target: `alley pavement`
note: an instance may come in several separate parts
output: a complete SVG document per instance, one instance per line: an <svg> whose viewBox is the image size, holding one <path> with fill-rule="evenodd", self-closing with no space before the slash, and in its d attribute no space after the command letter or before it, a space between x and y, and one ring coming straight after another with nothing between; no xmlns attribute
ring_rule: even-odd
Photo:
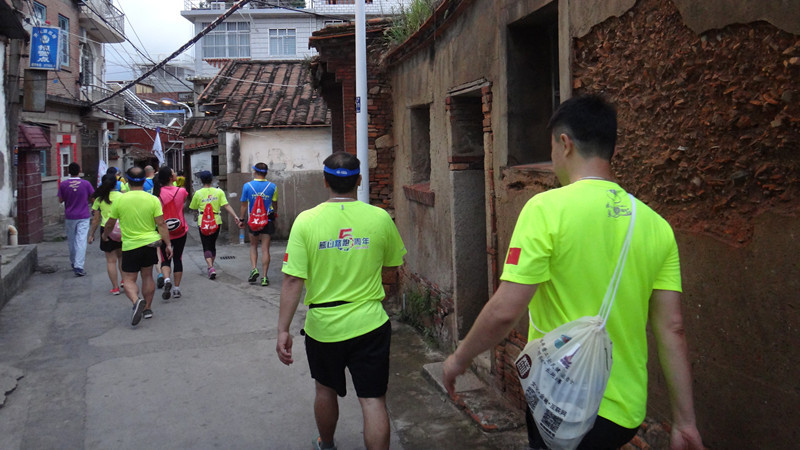
<svg viewBox="0 0 800 450"><path fill-rule="evenodd" d="M317 434L313 414L314 387L306 362L303 341L299 334L307 309L301 305L291 327L295 345L295 363L288 367L280 363L275 353L281 277L280 266L286 242L272 242L269 287L248 284L250 246L218 244L217 280L208 280L196 226L191 228L183 258L184 270L180 299L162 300L158 289L153 304L154 317L130 326L131 304L124 295L111 295L104 257L96 241L87 251L86 277L75 277L69 266L67 242L45 242L38 245L38 268L23 288L0 312L0 387L0 449L213 449L310 449ZM445 355L428 346L413 329L393 319L392 361L388 398L392 430L391 447L397 449L524 448L524 429L487 433L423 374L423 365L443 360ZM338 449L363 449L361 410L351 384L346 397L340 400L340 419L336 434Z"/></svg>

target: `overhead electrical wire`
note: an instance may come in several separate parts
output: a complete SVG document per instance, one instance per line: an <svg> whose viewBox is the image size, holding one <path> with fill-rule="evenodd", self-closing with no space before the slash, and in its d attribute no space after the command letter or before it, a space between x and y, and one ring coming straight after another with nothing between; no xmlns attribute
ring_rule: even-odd
<svg viewBox="0 0 800 450"><path fill-rule="evenodd" d="M123 33L124 38L131 46L135 50L143 57L148 61L153 64L158 64L150 58L150 56L145 53L141 50ZM83 3L86 7L97 15L104 23L110 27L114 28L115 27L88 3ZM182 80L170 72L164 69L161 70L174 78L183 85L191 91L192 87ZM133 29L134 34L137 33Z"/></svg>
<svg viewBox="0 0 800 450"><path fill-rule="evenodd" d="M239 0L228 10L217 18L181 47L166 58L158 63L153 67L145 72L136 79L130 82L120 90L103 99L97 101L90 104L90 106L95 106L121 94L122 90L128 89L134 86L139 82L161 68L168 62L178 56L215 28L227 18L243 6L252 0Z"/></svg>

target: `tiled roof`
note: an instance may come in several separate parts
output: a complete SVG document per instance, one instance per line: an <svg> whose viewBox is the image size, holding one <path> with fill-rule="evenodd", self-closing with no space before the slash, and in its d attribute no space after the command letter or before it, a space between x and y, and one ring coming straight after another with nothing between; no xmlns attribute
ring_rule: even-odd
<svg viewBox="0 0 800 450"><path fill-rule="evenodd" d="M216 121L216 128L237 128L241 129L287 127L309 127L330 126L330 116L327 106L322 98L311 86L311 73L307 63L300 61L248 61L234 60L227 63L203 92L198 100L198 104L220 108L219 113L213 117ZM184 130L191 124L187 123Z"/></svg>
<svg viewBox="0 0 800 450"><path fill-rule="evenodd" d="M22 149L36 150L37 149L49 149L51 145L48 134L44 129L38 126L19 124L18 127L18 146Z"/></svg>
<svg viewBox="0 0 800 450"><path fill-rule="evenodd" d="M181 136L203 138L216 137L218 133L216 125L216 117L194 117L187 120L180 132Z"/></svg>

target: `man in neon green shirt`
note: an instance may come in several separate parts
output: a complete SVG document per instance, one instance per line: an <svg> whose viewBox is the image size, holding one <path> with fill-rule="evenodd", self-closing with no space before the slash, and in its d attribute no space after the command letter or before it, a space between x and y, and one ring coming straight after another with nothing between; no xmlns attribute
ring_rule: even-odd
<svg viewBox="0 0 800 450"><path fill-rule="evenodd" d="M202 226L202 216L207 204L211 204L217 225L222 225L221 209L224 208L234 219L238 227L241 226L241 221L228 202L225 193L222 189L212 187L213 177L211 171L202 171L198 175L204 187L196 191L191 201L189 208L198 211L198 230ZM220 232L218 227L212 235L206 235L199 230L199 234L204 253L204 258L207 263L207 272L209 279L215 279L216 275L214 264L216 253L216 242Z"/></svg>
<svg viewBox="0 0 800 450"><path fill-rule="evenodd" d="M576 97L564 102L550 120L553 169L563 187L534 196L521 211L509 246L500 287L485 306L465 339L444 363L443 382L452 395L456 377L464 372L478 354L491 348L505 337L527 310L538 329L547 331L584 316L597 316L606 289L611 278L630 222L630 201L624 190L612 180L610 161L615 148L617 124L615 109L598 96ZM645 416L647 389L647 339L645 329L650 320L673 405L672 448L703 448L695 421L688 351L682 328L680 270L677 246L670 224L637 199L637 214L628 257L606 327L614 346L610 377L595 425L583 439L579 448L618 448L632 439ZM544 443L527 408L529 444L530 448L545 448ZM531 326L528 339L534 339L543 336Z"/></svg>
<svg viewBox="0 0 800 450"><path fill-rule="evenodd" d="M367 449L388 449L390 432L385 400L388 379L391 327L381 302L385 296L382 284L382 269L402 265L405 248L393 221L386 211L356 200L356 190L361 181L359 160L352 154L336 152L324 160L325 183L330 192L329 200L298 215L291 231L283 264L284 279L282 285L277 344L276 348L280 361L287 365L292 363L292 338L289 332L289 326L297 308L304 285L306 290L305 303L309 308L304 329L306 350L311 374L316 381L315 416L320 436L314 444L319 449L334 449L334 433L338 417L338 397L346 394L344 368L350 371L364 417L364 440Z"/></svg>
<svg viewBox="0 0 800 450"><path fill-rule="evenodd" d="M146 180L144 169L132 166L126 173L131 190L114 201L101 238L106 242L118 219L122 236L122 277L125 293L133 304L133 311L131 325L136 326L142 318L148 319L153 317L151 306L155 290L155 284L152 274L152 266L158 262L157 250L162 240L166 245L166 258L172 258L172 248L167 227L164 221L160 199L144 191L143 186ZM141 271L142 277L142 292L144 299L140 298L136 279Z"/></svg>

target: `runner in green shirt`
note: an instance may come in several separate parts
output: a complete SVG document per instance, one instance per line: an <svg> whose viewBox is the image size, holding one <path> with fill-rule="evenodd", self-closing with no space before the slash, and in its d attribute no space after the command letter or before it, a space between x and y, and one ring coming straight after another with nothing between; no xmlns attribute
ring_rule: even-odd
<svg viewBox="0 0 800 450"><path fill-rule="evenodd" d="M153 265L158 263L157 250L162 241L166 244L165 253L168 258L172 258L172 247L167 227L164 221L160 199L144 191L145 176L143 168L133 167L126 172L131 191L114 200L102 237L103 242L109 240L109 235L118 219L122 235L122 276L125 293L133 304L132 325L137 325L143 317L147 319L153 317L151 306L155 290L155 284L152 273ZM144 298L139 298L139 291L136 283L139 272L142 276L142 294Z"/></svg>
<svg viewBox="0 0 800 450"><path fill-rule="evenodd" d="M611 164L617 133L616 110L596 95L569 99L559 107L550 122L553 170L564 187L533 196L521 212L511 240L499 288L484 307L467 336L443 365L443 381L450 394L454 394L456 377L466 371L475 356L499 343L528 311L537 327L546 331L584 316L597 315L623 243L629 222L631 203L623 189L612 181ZM645 330L649 320L656 341L673 408L672 448L702 449L703 445L696 426L688 352L682 324L680 270L676 241L669 224L637 199L637 215L627 260L606 327L614 346L610 378L594 426L584 437L579 448L619 448L633 438L644 418L647 390L647 338ZM530 413L526 407L530 448L546 448ZM529 330L529 339L541 337L535 330Z"/></svg>
<svg viewBox="0 0 800 450"><path fill-rule="evenodd" d="M211 204L215 216L215 220L218 225L222 225L222 218L220 212L223 207L233 218L237 226L241 226L242 222L228 202L225 193L222 189L212 187L213 177L211 171L204 171L199 173L199 177L204 187L196 191L191 201L189 208L198 211L198 227L201 225L203 212L207 204ZM213 235L206 235L199 231L204 254L204 258L207 264L207 272L209 279L214 279L216 276L215 268L213 267L216 255L216 242L219 235L219 227Z"/></svg>
<svg viewBox="0 0 800 450"><path fill-rule="evenodd" d="M348 367L363 411L364 423L364 439L366 448L388 448L390 432L385 400L388 379L391 326L381 303L385 296L382 284L382 270L402 265L405 248L395 225L387 211L355 200L357 188L361 181L359 173L360 162L355 156L344 152L336 152L324 160L324 179L330 193L329 200L298 215L291 231L283 264L284 279L282 284L277 346L276 350L281 361L288 366L293 362L291 337L289 327L305 286L306 294L304 303L309 307L305 325L305 346L311 375L316 381L315 416L320 436L314 444L316 448L334 448L334 433L338 417L338 397L346 394L344 368Z"/></svg>
<svg viewBox="0 0 800 450"><path fill-rule="evenodd" d="M93 242L96 229L100 226L100 233L102 234L110 213L113 202L122 194L115 189L118 182L115 173L108 173L102 177L101 184L95 192L94 196L95 200L92 206L93 215L88 238L89 245ZM112 284L111 295L120 295L118 266L121 263L121 242L112 240L104 241L100 240L100 247L105 255L107 266L107 273Z"/></svg>

